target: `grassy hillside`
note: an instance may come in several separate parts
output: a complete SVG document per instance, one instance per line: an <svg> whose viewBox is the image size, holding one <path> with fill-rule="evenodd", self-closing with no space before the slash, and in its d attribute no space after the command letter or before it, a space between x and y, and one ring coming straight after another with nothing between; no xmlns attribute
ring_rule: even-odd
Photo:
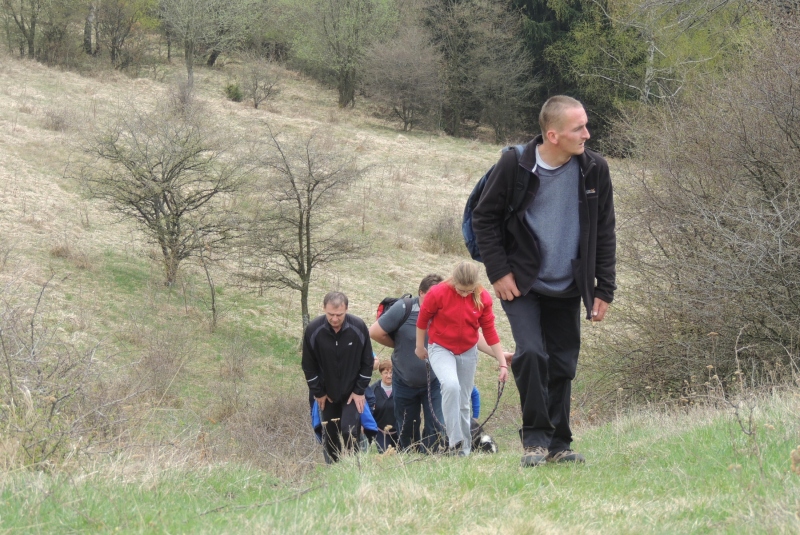
<svg viewBox="0 0 800 535"><path fill-rule="evenodd" d="M0 55L0 298L4 330L16 329L19 347L31 354L49 350L45 370L59 370L63 378L93 378L83 395L84 415L102 412L104 402L131 393L130 401L116 404L102 431L56 443L61 431L48 423L48 400L19 394L0 430L0 531L251 532L365 531L377 526L404 532L575 533L704 532L796 532L799 477L790 471L789 453L800 442L797 393L761 398L737 421L730 407L676 413L619 413L614 422L595 427L584 383L575 385L576 446L590 458L587 466L520 470L517 393L510 382L490 427L502 453L465 460L377 455L373 453L326 468L310 434L298 349L301 326L299 296L287 290L254 295L238 288L227 264L214 267L221 309L220 326L212 333L205 277L196 265L185 263L178 284L165 288L156 250L130 222L116 220L100 203L83 198L70 167L86 136L132 105L146 110L172 93L181 65L153 80L103 71L83 76ZM339 111L334 93L290 72L284 72L279 96L258 110L225 99L223 89L232 74L224 67L196 73L197 93L209 118L234 139L259 138L268 123L274 131L330 134L369 171L352 191L351 212L373 244L368 258L343 262L319 271L312 288L312 312L319 312L322 295L334 287L349 294L352 312L370 321L381 297L413 291L428 272L446 273L463 253L440 253L427 235L443 221L458 222L463 203L475 180L496 160L500 146L425 132L402 133L371 114L369 102ZM57 446L59 454L29 471L22 436ZM495 374L490 359L483 359L477 375L486 414L495 401ZM508 327L499 313L501 338L513 349ZM586 332L587 359L598 330ZM613 316L600 329L614 329Z"/></svg>

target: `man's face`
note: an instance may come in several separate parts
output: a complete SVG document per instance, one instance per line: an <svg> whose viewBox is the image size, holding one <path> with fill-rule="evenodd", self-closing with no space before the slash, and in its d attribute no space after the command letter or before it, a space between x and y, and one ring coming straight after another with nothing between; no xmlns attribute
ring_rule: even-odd
<svg viewBox="0 0 800 535"><path fill-rule="evenodd" d="M579 155L583 153L585 149L584 144L591 137L587 129L588 117L583 107L573 107L565 109L563 117L558 126L553 129L555 136L554 144L562 151L566 154L573 155Z"/></svg>
<svg viewBox="0 0 800 535"><path fill-rule="evenodd" d="M329 302L324 308L324 312L329 323L334 330L338 331L341 327L347 311L347 307L343 304L335 305Z"/></svg>

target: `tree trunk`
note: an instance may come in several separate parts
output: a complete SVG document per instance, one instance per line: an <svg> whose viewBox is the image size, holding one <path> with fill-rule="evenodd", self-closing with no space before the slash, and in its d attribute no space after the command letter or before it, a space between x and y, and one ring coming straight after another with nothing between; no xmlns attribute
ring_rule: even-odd
<svg viewBox="0 0 800 535"><path fill-rule="evenodd" d="M189 89L193 89L193 71L194 49L194 41L185 41L185 62L187 70L187 86Z"/></svg>
<svg viewBox="0 0 800 535"><path fill-rule="evenodd" d="M90 9L85 21L84 30L84 39L83 43L85 53L90 55L93 53L92 42L92 30L94 22L95 16L95 10L94 5L90 5Z"/></svg>
<svg viewBox="0 0 800 535"><path fill-rule="evenodd" d="M310 318L308 306L309 286L309 280L304 280L302 284L301 291L301 310L303 327L304 332L310 321Z"/></svg>
<svg viewBox="0 0 800 535"><path fill-rule="evenodd" d="M339 99L338 104L340 108L354 105L355 85L355 70L351 68L346 68L340 71L338 87Z"/></svg>
<svg viewBox="0 0 800 535"><path fill-rule="evenodd" d="M32 20L30 25L30 29L27 37L28 43L28 57L34 60L35 56L35 31L36 21Z"/></svg>
<svg viewBox="0 0 800 535"><path fill-rule="evenodd" d="M213 67L215 63L221 52L217 50L212 50L212 51L208 58L207 63L207 67Z"/></svg>

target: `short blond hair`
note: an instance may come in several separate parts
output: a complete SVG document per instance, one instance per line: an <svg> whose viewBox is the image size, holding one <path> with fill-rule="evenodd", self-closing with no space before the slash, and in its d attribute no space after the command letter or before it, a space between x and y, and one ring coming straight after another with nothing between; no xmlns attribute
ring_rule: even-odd
<svg viewBox="0 0 800 535"><path fill-rule="evenodd" d="M565 110L573 108L584 108L581 102L571 97L563 95L557 95L548 99L542 107L539 116L539 123L542 135L546 136L548 130L554 127L560 126L563 116Z"/></svg>

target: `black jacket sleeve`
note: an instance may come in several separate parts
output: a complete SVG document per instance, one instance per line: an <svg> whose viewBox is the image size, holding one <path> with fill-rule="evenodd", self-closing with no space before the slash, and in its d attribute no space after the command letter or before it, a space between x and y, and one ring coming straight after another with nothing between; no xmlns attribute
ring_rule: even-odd
<svg viewBox="0 0 800 535"><path fill-rule="evenodd" d="M600 163L598 182L600 189L598 202L596 256L595 263L595 272L596 284L594 296L608 303L612 302L616 285L616 248L615 215L613 196L613 189L607 162L603 158Z"/></svg>
<svg viewBox="0 0 800 535"><path fill-rule="evenodd" d="M322 377L322 371L318 361L314 354L309 338L309 328L307 328L303 338L302 349L302 358L301 362L303 371L310 391L315 398L320 398L326 395L326 391Z"/></svg>
<svg viewBox="0 0 800 535"><path fill-rule="evenodd" d="M363 321L359 320L358 328L363 334L364 342L361 357L361 364L358 377L355 384L354 393L358 395L364 395L365 391L368 387L372 376L374 361L374 355L368 329L366 325Z"/></svg>

